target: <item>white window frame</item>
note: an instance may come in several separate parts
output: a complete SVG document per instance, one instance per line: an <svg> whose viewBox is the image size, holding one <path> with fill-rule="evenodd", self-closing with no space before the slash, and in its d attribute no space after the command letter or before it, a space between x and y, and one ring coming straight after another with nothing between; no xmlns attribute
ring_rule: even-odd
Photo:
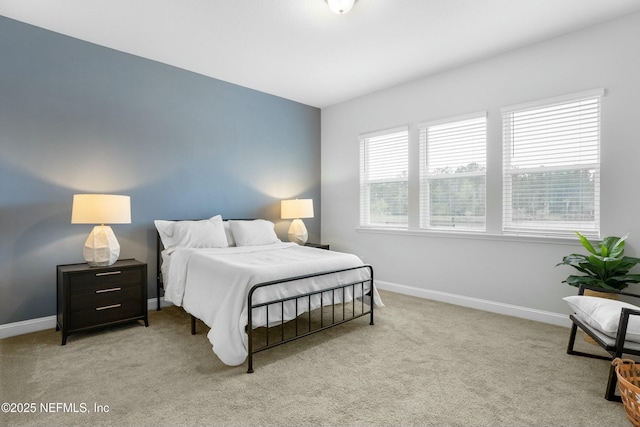
<svg viewBox="0 0 640 427"><path fill-rule="evenodd" d="M604 88L557 97L506 107L501 110L503 126L503 213L502 228L503 234L512 235L554 236L558 237L575 236L575 231L580 231L584 234L591 237L599 237L600 231L600 145L601 123L601 99L605 94ZM517 167L513 165L514 152L513 139L513 122L516 114L538 111L563 105L567 105L597 99L597 153L595 158L589 158L588 161L579 162L571 167L567 164L553 165L551 154L543 158L545 165ZM563 170L587 170L593 174L594 184L594 217L592 221L574 221L570 220L553 222L549 220L529 220L525 223L513 219L513 175L527 173L551 172ZM538 147L535 152L543 155L543 148ZM593 145L593 137L589 140Z"/></svg>
<svg viewBox="0 0 640 427"><path fill-rule="evenodd" d="M370 189L371 184L375 184L395 182L407 182L407 190L406 199L408 204L409 160L409 136L408 125L380 131L362 134L359 136L360 150L360 227L371 228L386 228L407 229L409 220L408 215L408 206L407 207L407 217L405 222L378 222L372 219L371 215L370 196L371 196ZM404 133L404 147L396 147L403 150L394 152L395 155L406 158L406 167L404 176L399 175L394 177L374 178L369 177L370 154L369 145L370 141L386 137L393 139Z"/></svg>
<svg viewBox="0 0 640 427"><path fill-rule="evenodd" d="M487 111L475 113L438 120L419 123L418 128L420 144L420 228L428 230L459 231L470 232L486 232L486 200L487 146ZM430 154L431 147L429 141L429 130L444 125L456 125L467 126L469 121L484 119L483 139L484 145L482 148L483 154L481 163L485 170L479 171L459 173L448 175L430 175ZM453 220L450 225L431 225L431 205L430 182L434 180L439 180L443 179L447 180L471 176L476 177L480 176L485 178L484 191L484 201L485 201L483 221L481 225L476 227L457 224ZM459 143L464 143L464 141L455 141Z"/></svg>

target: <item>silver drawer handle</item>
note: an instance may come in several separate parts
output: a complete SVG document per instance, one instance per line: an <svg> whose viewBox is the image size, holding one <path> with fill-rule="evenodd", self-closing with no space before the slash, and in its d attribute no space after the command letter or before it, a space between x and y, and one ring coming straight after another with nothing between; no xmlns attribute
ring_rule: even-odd
<svg viewBox="0 0 640 427"><path fill-rule="evenodd" d="M121 289L120 287L116 287L114 288L104 289L96 290L95 292L96 294L109 292L120 291Z"/></svg>
<svg viewBox="0 0 640 427"><path fill-rule="evenodd" d="M113 305L105 306L101 307L97 307L95 310L97 311L109 309L121 307L122 304L115 304Z"/></svg>
<svg viewBox="0 0 640 427"><path fill-rule="evenodd" d="M109 272L97 273L95 275L96 277L110 275L114 275L121 274L121 271L111 271L113 272Z"/></svg>

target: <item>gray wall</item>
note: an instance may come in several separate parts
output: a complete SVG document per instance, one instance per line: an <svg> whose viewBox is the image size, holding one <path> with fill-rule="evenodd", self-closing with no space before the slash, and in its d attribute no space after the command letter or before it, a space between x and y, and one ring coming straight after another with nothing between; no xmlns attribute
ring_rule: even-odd
<svg viewBox="0 0 640 427"><path fill-rule="evenodd" d="M318 109L98 46L0 17L0 325L55 314L55 267L59 264L82 262L82 246L93 226L70 224L72 197L75 193L107 193L131 195L132 225L112 225L121 246L121 258L135 258L149 263L149 298L155 297L155 241L153 219L201 218L219 214L229 218L261 217L274 220L279 237L285 241L288 222L279 219L279 201L283 198L299 197L314 198L317 218L305 220L312 241L320 241L320 113Z"/></svg>
<svg viewBox="0 0 640 427"><path fill-rule="evenodd" d="M374 265L379 286L398 291L542 320L567 319L568 308L561 298L578 290L560 282L574 271L568 267L555 267L565 254L584 252L577 239L530 238L501 235L502 162L501 107L599 88L607 89L602 101L601 170L601 233L603 237L631 232L627 245L627 255L640 255L640 199L638 195L640 148L640 12L622 18L398 86L327 108L322 110L322 238L336 249L358 254ZM480 235L430 232L380 233L358 231L359 157L358 134L403 125L409 126L411 160L409 175L411 224L418 224L418 123L486 110L488 112L487 233ZM630 290L639 290L634 284Z"/></svg>

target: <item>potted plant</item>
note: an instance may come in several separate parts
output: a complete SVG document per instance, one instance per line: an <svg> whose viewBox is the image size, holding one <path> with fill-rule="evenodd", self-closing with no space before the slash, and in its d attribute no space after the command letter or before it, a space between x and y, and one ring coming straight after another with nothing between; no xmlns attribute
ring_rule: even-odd
<svg viewBox="0 0 640 427"><path fill-rule="evenodd" d="M631 283L640 283L640 274L629 274L629 270L640 262L640 258L629 257L624 255L625 240L629 237L629 232L622 237L607 237L597 246L592 245L587 238L580 233L576 232L580 239L582 244L588 251L590 255L572 254L564 257L561 263L556 265L570 265L585 275L570 275L562 282L577 287L584 284L605 289L621 290L626 288Z"/></svg>
<svg viewBox="0 0 640 427"><path fill-rule="evenodd" d="M629 274L629 270L640 262L640 258L628 257L624 255L625 240L629 237L629 232L622 237L611 236L602 240L599 245L593 246L587 238L580 233L576 232L580 239L582 244L588 251L590 255L574 254L563 257L562 262L556 265L569 265L585 275L571 275L561 282L577 287L583 284L604 289L615 290L625 289L631 283L640 283L640 274ZM604 293L585 289L585 295L613 299L617 299L618 295L614 293ZM591 344L597 344L591 337L585 334L584 340Z"/></svg>

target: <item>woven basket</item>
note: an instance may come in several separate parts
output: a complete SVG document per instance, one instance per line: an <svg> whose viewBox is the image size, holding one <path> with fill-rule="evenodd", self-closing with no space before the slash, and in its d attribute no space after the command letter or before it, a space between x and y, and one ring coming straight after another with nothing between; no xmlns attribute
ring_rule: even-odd
<svg viewBox="0 0 640 427"><path fill-rule="evenodd" d="M609 292L602 292L596 291L589 289L585 289L584 294L586 296L591 296L603 298L607 299L618 300L618 294ZM595 340L585 333L584 335L584 339L586 342L594 345L598 345Z"/></svg>
<svg viewBox="0 0 640 427"><path fill-rule="evenodd" d="M616 358L612 363L615 367L621 398L627 415L633 426L640 427L640 367L636 367L636 364L633 360Z"/></svg>

